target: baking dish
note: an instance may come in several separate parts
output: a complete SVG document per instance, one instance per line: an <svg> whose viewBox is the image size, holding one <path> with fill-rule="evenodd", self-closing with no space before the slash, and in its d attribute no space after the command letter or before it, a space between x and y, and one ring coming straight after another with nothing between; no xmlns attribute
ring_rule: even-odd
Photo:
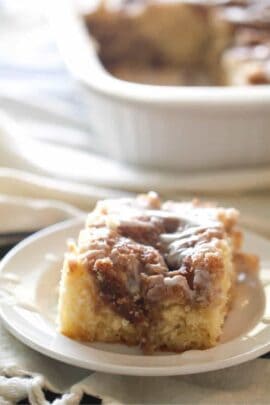
<svg viewBox="0 0 270 405"><path fill-rule="evenodd" d="M222 87L192 87L147 85L128 82L116 78L105 71L98 58L96 44L89 36L75 3L71 0L49 1L49 18L61 53L69 70L80 85L87 104L89 105L89 121L97 135L99 151L108 157L135 165L187 171L264 165L270 162L270 86Z"/></svg>

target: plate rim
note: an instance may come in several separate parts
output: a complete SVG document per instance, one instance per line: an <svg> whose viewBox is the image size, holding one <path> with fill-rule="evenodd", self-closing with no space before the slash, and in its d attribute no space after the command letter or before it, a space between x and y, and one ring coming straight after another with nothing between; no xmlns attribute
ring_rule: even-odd
<svg viewBox="0 0 270 405"><path fill-rule="evenodd" d="M53 359L67 364L85 369L121 375L146 376L161 376L184 375L200 373L224 369L230 367L252 360L266 353L270 350L270 340L264 344L258 345L253 349L243 353L237 354L227 358L216 360L212 360L208 363L197 363L181 365L165 366L151 366L147 367L144 365L139 366L135 365L130 366L126 365L112 364L111 362L101 361L100 364L90 358L84 361L58 352L47 345L47 347L33 340L31 334L27 337L20 328L16 329L17 322L7 316L8 308L12 309L11 305L4 301L0 303L0 316L4 326L8 331L20 341L32 349L44 355ZM43 229L35 233L22 241L9 251L0 263L0 275L10 260L25 248L30 245L35 241L39 242L45 237L53 234L58 231L61 232L67 229L80 225L83 221L83 217L63 221ZM270 244L270 241L251 231L246 231L251 235L262 241ZM56 334L73 342L73 340L60 334L55 330Z"/></svg>

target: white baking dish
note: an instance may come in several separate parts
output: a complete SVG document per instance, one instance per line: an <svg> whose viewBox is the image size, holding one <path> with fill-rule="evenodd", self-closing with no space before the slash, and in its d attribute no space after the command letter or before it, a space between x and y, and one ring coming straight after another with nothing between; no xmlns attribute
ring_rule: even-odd
<svg viewBox="0 0 270 405"><path fill-rule="evenodd" d="M99 61L94 43L90 38L72 0L51 0L49 8L50 19L62 55L70 71L81 85L86 99L89 104L89 120L98 136L100 151L109 157L132 164L170 169L190 170L252 166L270 163L270 86L250 87L193 87L145 85L131 83L117 79L106 72Z"/></svg>

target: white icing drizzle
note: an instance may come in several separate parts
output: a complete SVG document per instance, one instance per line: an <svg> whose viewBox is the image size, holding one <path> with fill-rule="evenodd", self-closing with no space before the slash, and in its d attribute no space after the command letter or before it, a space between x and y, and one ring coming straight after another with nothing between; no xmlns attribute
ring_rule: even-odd
<svg viewBox="0 0 270 405"><path fill-rule="evenodd" d="M158 250L165 260L164 267L158 263L155 268L154 263L143 269L153 281L152 295L158 295L158 289L162 285L169 289L177 286L183 291L187 298L194 299L198 291L210 291L211 275L203 268L204 258L209 252L213 256L219 257L223 242L222 237L224 229L223 223L233 223L237 213L234 209L223 209L210 206L204 206L194 203L180 203L168 202L159 205L158 200L151 205L151 199L144 196L142 203L137 199L107 200L99 203L94 212L89 215L87 223L90 227L81 233L79 241L80 260L87 260L101 256L104 251L102 239L106 241L109 232L120 230L126 238L130 237L139 243L143 243L144 233L149 237L149 244ZM130 263L129 267L130 271L127 280L127 288L133 296L140 292L140 276L141 268L138 267L139 263ZM191 268L188 260L183 267L183 260L188 257L192 258ZM154 233L153 241L151 241L151 229L152 225ZM192 263L198 262L196 269ZM205 299L206 295L202 294L201 300ZM162 228L167 231L160 234ZM93 225L94 232L90 230ZM94 244L101 242L100 246ZM102 241L97 241L98 237ZM157 287L158 283L162 284Z"/></svg>
<svg viewBox="0 0 270 405"><path fill-rule="evenodd" d="M209 251L214 252L217 246L218 241L215 237L208 241L200 241L201 234L208 229L214 230L220 228L220 224L216 221L203 217L203 220L199 221L197 216L196 220L191 221L189 216L185 217L181 216L182 217L177 216L180 220L181 228L177 232L168 234L162 234L160 238L167 250L166 260L170 268L176 269L181 267L183 259L188 256L192 256L200 252L200 253Z"/></svg>
<svg viewBox="0 0 270 405"><path fill-rule="evenodd" d="M139 200L131 199L122 199L120 200L107 200L98 204L97 211L104 212L107 218L106 221L107 226L111 221L114 227L119 224L122 226L141 228L148 226L142 218L159 219L173 219L179 221L179 225L175 232L160 234L160 240L165 252L165 259L171 270L175 270L181 267L183 259L187 256L192 256L201 253L211 252L215 253L219 240L211 236L209 241L203 240L200 235L205 231L212 230L217 230L221 228L221 224L218 220L219 209L209 206L205 207L195 206L189 203L179 203L167 202L162 205L160 209L153 209L145 208L145 205L140 205ZM226 210L227 215L233 215L234 210Z"/></svg>
<svg viewBox="0 0 270 405"><path fill-rule="evenodd" d="M189 240L189 237L193 236L198 232L202 231L207 228L199 226L191 226L180 232L171 233L167 234L162 234L160 237L161 241L165 243L171 243L176 241L177 240L183 240L184 238L184 241Z"/></svg>
<svg viewBox="0 0 270 405"><path fill-rule="evenodd" d="M190 289L187 280L184 276L180 275L176 275L173 277L164 277L164 283L167 288L172 288L177 286L181 287L182 291L184 291L185 294L188 299L192 299L194 295L194 291Z"/></svg>
<svg viewBox="0 0 270 405"><path fill-rule="evenodd" d="M180 239L176 239L169 244L167 248L168 252L165 257L167 262L169 266L175 269L180 268L182 263L183 259L188 256L193 256L197 254L202 253L210 252L214 253L216 249L219 242L218 238L214 238L209 241L205 242L199 242L199 236L192 235L188 238ZM194 246L189 246L190 243Z"/></svg>

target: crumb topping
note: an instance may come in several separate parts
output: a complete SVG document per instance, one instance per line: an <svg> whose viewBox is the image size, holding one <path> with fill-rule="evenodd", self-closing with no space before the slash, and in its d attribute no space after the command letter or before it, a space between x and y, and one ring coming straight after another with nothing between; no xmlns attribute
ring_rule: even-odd
<svg viewBox="0 0 270 405"><path fill-rule="evenodd" d="M218 209L208 204L201 204L197 201L190 203L161 202L156 194L151 193L135 199L107 200L98 203L96 209L89 215L86 228L80 233L78 248L79 258L93 275L100 298L110 305L113 310L130 322L144 324L149 320L149 314L153 317L160 302L165 300L169 303L180 302L189 306L204 306L215 303L219 297L218 280L224 272L223 249L229 249L231 239L227 236L232 230L237 219L237 211Z"/></svg>

